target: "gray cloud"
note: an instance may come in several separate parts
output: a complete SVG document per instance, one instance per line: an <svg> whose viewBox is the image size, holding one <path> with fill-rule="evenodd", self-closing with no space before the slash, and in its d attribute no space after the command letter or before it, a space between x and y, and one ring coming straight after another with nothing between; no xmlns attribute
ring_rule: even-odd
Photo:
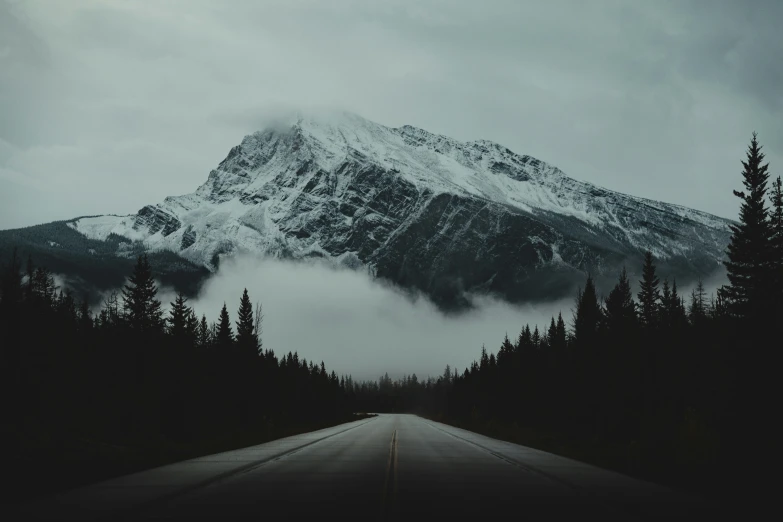
<svg viewBox="0 0 783 522"><path fill-rule="evenodd" d="M174 2L109 0L56 2L0 0L0 229L95 213L129 213L169 195L190 192L242 137L263 125L269 112L279 108L337 106L391 126L411 124L460 139L493 139L512 149L555 164L574 177L628 193L686 205L734 218L739 206L731 191L739 186L740 161L752 130L758 131L775 176L783 159L783 71L782 4L777 1L560 1L556 2L407 0L394 2L362 1Z"/></svg>
<svg viewBox="0 0 783 522"><path fill-rule="evenodd" d="M446 363L463 370L480 355L482 344L491 352L497 351L506 332L514 340L524 323L544 325L561 310L566 321L571 315L572 300L516 307L490 299L482 298L474 312L454 317L442 315L424 296L412 299L371 279L365 274L351 270L326 268L322 264L290 263L246 257L239 257L223 262L218 273L209 280L198 297L189 303L199 315L206 314L209 321L216 320L221 307L226 301L232 321L236 321L236 312L243 289L247 288L252 301L261 303L264 316L262 341L265 348L273 349L278 356L294 350L307 360L324 361L330 369L362 379L374 379L386 371L393 377L414 373L421 377L441 375ZM160 298L167 307L175 296L169 289L161 289Z"/></svg>

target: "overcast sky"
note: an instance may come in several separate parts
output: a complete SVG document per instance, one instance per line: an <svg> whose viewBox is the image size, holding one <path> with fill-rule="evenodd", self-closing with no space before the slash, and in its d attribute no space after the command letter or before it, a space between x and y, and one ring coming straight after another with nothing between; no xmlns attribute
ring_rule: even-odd
<svg viewBox="0 0 783 522"><path fill-rule="evenodd" d="M489 139L556 165L573 177L631 194L680 203L734 219L738 205L730 191L740 187L741 160L752 130L758 131L774 176L783 172L783 1L662 0L412 1L250 1L0 0L0 228L12 228L88 214L133 212L168 195L191 192L243 136L258 129L269 108L337 107L389 126L412 125L462 140Z"/></svg>

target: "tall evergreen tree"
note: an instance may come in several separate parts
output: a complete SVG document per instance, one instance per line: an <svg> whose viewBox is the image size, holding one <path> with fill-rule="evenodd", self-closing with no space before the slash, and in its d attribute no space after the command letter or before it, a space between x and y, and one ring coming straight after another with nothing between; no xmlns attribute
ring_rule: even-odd
<svg viewBox="0 0 783 522"><path fill-rule="evenodd" d="M138 257L133 273L122 291L124 308L127 320L130 327L140 332L159 331L163 328L164 324L160 301L156 299L157 293L157 288L154 282L150 266L146 254Z"/></svg>
<svg viewBox="0 0 783 522"><path fill-rule="evenodd" d="M189 306L188 310L185 327L187 342L188 346L192 347L198 344L198 339L199 321L193 309Z"/></svg>
<svg viewBox="0 0 783 522"><path fill-rule="evenodd" d="M532 347L536 350L540 348L541 342L541 338L538 326L537 324L534 329L534 331L531 337L531 341Z"/></svg>
<svg viewBox="0 0 783 522"><path fill-rule="evenodd" d="M671 318L673 327L680 330L687 324L687 315L682 297L679 295L677 287L676 278L673 278L670 298L668 306L669 311L669 315Z"/></svg>
<svg viewBox="0 0 783 522"><path fill-rule="evenodd" d="M205 315L203 314L198 326L197 344L201 349L205 349L210 346L212 341L210 329Z"/></svg>
<svg viewBox="0 0 783 522"><path fill-rule="evenodd" d="M167 319L169 333L175 340L179 344L184 344L187 340L187 326L188 318L191 312L190 308L186 304L187 300L181 292L177 294L175 301L171 305L169 312L169 316Z"/></svg>
<svg viewBox="0 0 783 522"><path fill-rule="evenodd" d="M697 325L701 325L707 316L707 312L706 293L704 288L703 281L699 277L696 287L692 290L690 304L688 313L691 324L695 326Z"/></svg>
<svg viewBox="0 0 783 522"><path fill-rule="evenodd" d="M770 258L771 262L772 280L776 302L776 308L779 316L783 309L783 183L779 175L773 184L773 188L771 198L772 207L771 218L772 236L771 241L771 254Z"/></svg>
<svg viewBox="0 0 783 522"><path fill-rule="evenodd" d="M258 341L255 331L253 308L246 287L240 301L240 306L238 312L238 321L236 322L237 334L236 338L237 346L241 353L248 355L257 356L259 348Z"/></svg>
<svg viewBox="0 0 783 522"><path fill-rule="evenodd" d="M672 297L671 288L668 281L668 278L664 278L661 290L661 302L659 308L659 326L668 331L671 329L673 316L672 315L671 301Z"/></svg>
<svg viewBox="0 0 783 522"><path fill-rule="evenodd" d="M623 336L628 334L635 327L637 320L636 305L633 300L630 283L624 266L618 282L610 292L605 301L605 319L607 328L610 332Z"/></svg>
<svg viewBox="0 0 783 522"><path fill-rule="evenodd" d="M557 329L554 317L552 317L547 332L548 343L551 349L556 346L557 338Z"/></svg>
<svg viewBox="0 0 783 522"><path fill-rule="evenodd" d="M732 235L727 251L728 259L725 263L730 284L722 289L730 311L734 316L749 318L756 320L764 317L769 308L771 292L769 281L770 269L769 265L771 240L773 233L766 204L768 173L768 164L761 164L765 156L754 132L746 154L746 161L742 162L744 169L742 173L744 191L734 191L734 195L742 200L738 225L730 225Z"/></svg>
<svg viewBox="0 0 783 522"><path fill-rule="evenodd" d="M602 321L602 312L592 277L588 275L584 290L579 289L577 293L576 304L573 321L573 329L576 342L581 346L592 347L596 340L599 327Z"/></svg>
<svg viewBox="0 0 783 522"><path fill-rule="evenodd" d="M556 327L557 329L557 347L560 349L565 349L567 342L567 332L564 320L563 320L561 312L558 312L558 318Z"/></svg>
<svg viewBox="0 0 783 522"><path fill-rule="evenodd" d="M223 350L231 348L234 342L234 336L231 325L229 316L225 302L219 316L219 320L215 337L216 344Z"/></svg>
<svg viewBox="0 0 783 522"><path fill-rule="evenodd" d="M656 275L656 268L654 264L654 260L651 251L646 251L642 273L642 279L640 282L640 290L637 296L639 300L640 315L639 317L643 326L647 328L653 328L657 326L659 311L659 307L660 293L658 287L659 283L659 279Z"/></svg>

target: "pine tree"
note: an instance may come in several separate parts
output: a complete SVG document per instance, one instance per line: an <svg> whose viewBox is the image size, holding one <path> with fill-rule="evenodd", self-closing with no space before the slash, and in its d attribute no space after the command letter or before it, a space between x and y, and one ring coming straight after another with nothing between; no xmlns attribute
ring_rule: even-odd
<svg viewBox="0 0 783 522"><path fill-rule="evenodd" d="M537 350L540 349L541 342L541 338L539 330L537 325L536 325L533 333L531 339L531 343L533 348Z"/></svg>
<svg viewBox="0 0 783 522"><path fill-rule="evenodd" d="M567 341L567 333L565 323L562 317L562 313L560 311L558 315L557 326L557 336L556 336L558 348L563 349L566 347Z"/></svg>
<svg viewBox="0 0 783 522"><path fill-rule="evenodd" d="M592 278L589 274L584 289L579 289L577 293L576 304L576 309L574 313L573 325L574 335L577 343L581 346L593 347L598 333L598 328L602 321L602 311L598 301L598 298Z"/></svg>
<svg viewBox="0 0 783 522"><path fill-rule="evenodd" d="M55 302L57 288L53 277L49 270L45 267L37 267L33 276L34 282L33 288L36 295L42 302L50 305Z"/></svg>
<svg viewBox="0 0 783 522"><path fill-rule="evenodd" d="M659 326L669 332L672 326L671 304L671 289L667 278L665 278L662 284L661 299L661 303L659 309Z"/></svg>
<svg viewBox="0 0 783 522"><path fill-rule="evenodd" d="M216 344L223 350L231 348L234 342L234 337L226 304L224 303L219 316L219 321L215 337Z"/></svg>
<svg viewBox="0 0 783 522"><path fill-rule="evenodd" d="M212 341L211 334L205 314L204 316L203 314L198 327L197 345L202 349L206 349L210 346Z"/></svg>
<svg viewBox="0 0 783 522"><path fill-rule="evenodd" d="M657 276L652 253L647 250L645 257L640 284L640 290L637 296L639 300L640 314L640 321L643 326L649 329L656 327L658 323L660 294L658 289L659 281Z"/></svg>
<svg viewBox="0 0 783 522"><path fill-rule="evenodd" d="M765 198L768 178L768 164L761 164L765 156L754 132L747 153L747 159L743 163L743 181L744 191L734 191L734 195L742 200L738 225L730 225L732 235L727 251L728 261L725 262L729 284L722 289L732 316L760 320L769 308L769 299L771 295L769 276L770 245L773 233Z"/></svg>
<svg viewBox="0 0 783 522"><path fill-rule="evenodd" d="M550 323L547 333L548 343L550 348L555 348L557 340L557 329L554 317L552 317Z"/></svg>
<svg viewBox="0 0 783 522"><path fill-rule="evenodd" d="M624 266L618 282L610 292L605 301L605 320L607 328L611 334L623 336L628 335L635 326L637 322L636 305L633 300L630 283Z"/></svg>
<svg viewBox="0 0 783 522"><path fill-rule="evenodd" d="M696 287L692 290L689 311L688 311L690 323L695 326L702 324L707 315L706 298L706 293L701 278L699 278Z"/></svg>
<svg viewBox="0 0 783 522"><path fill-rule="evenodd" d="M778 317L783 313L783 184L780 175L773 184L773 189L771 197L772 208L771 217L772 236L771 241L771 253L770 257L771 261L772 281L774 288L774 298L776 302Z"/></svg>
<svg viewBox="0 0 783 522"><path fill-rule="evenodd" d="M115 325L119 323L121 316L119 306L119 298L116 291L113 291L105 298L101 312L101 319L102 326L107 327L111 325Z"/></svg>
<svg viewBox="0 0 783 522"><path fill-rule="evenodd" d="M259 352L258 340L255 334L255 329L253 309L246 287L240 301L240 306L238 312L238 321L236 322L237 334L236 338L237 346L240 352L248 355L257 356Z"/></svg>
<svg viewBox="0 0 783 522"><path fill-rule="evenodd" d="M193 309L189 307L185 326L187 342L188 346L192 348L198 344L199 327L199 321Z"/></svg>
<svg viewBox="0 0 783 522"><path fill-rule="evenodd" d="M162 330L164 324L161 308L161 303L156 299L157 289L153 279L149 263L146 255L141 255L138 259L128 284L123 288L123 302L126 318L130 327L140 332L158 331Z"/></svg>
<svg viewBox="0 0 783 522"><path fill-rule="evenodd" d="M258 352L260 355L263 351L263 347L262 336L263 330L262 325L263 321L262 304L257 302L255 306L254 327L254 335L257 342Z"/></svg>
<svg viewBox="0 0 783 522"><path fill-rule="evenodd" d="M181 345L185 343L188 337L187 332L187 324L188 318L191 312L190 308L186 304L187 300L181 292L178 293L174 302L172 303L167 320L168 326L168 333L174 338L175 342Z"/></svg>
<svg viewBox="0 0 783 522"><path fill-rule="evenodd" d="M671 295L668 306L669 310L669 315L672 321L672 325L675 329L680 330L686 326L687 322L687 315L682 297L679 295L677 287L676 278L673 278L671 291Z"/></svg>

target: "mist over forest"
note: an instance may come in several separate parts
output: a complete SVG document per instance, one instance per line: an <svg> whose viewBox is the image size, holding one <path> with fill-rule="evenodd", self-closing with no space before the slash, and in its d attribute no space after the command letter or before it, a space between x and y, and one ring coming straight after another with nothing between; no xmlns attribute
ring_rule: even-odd
<svg viewBox="0 0 783 522"><path fill-rule="evenodd" d="M215 321L222 306L226 302L233 324L242 291L246 287L253 303L261 303L263 310L262 348L274 350L278 357L292 351L309 360L327 362L339 375L350 375L359 380L374 380L387 372L393 380L414 373L421 378L441 376L446 363L462 372L476 359L484 344L490 353L498 350L507 331L509 338L516 338L525 323L545 328L560 312L568 325L571 321L575 298L515 305L487 296L472 295L473 310L458 314L443 314L425 295L405 293L361 271L334 267L318 262L293 262L247 255L241 255L222 262L218 271L204 283L199 294L188 303L200 318L204 314L209 322ZM725 270L719 270L703 282L708 296L726 281ZM176 290L159 284L159 298L166 313L176 297ZM67 276L56 276L56 284L68 288ZM680 294L687 299L694 285L679 288ZM638 281L631 280L633 291L638 291ZM93 310L97 313L101 307L99 303Z"/></svg>

